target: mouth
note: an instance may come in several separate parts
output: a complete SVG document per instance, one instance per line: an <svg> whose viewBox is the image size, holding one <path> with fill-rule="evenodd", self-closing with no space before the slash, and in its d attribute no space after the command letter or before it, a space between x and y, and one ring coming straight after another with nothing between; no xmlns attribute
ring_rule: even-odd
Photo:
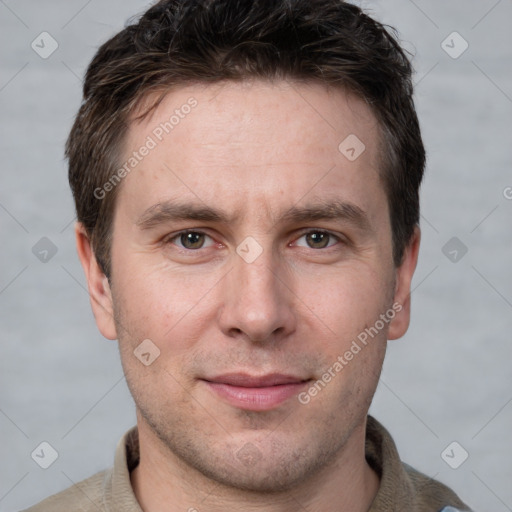
<svg viewBox="0 0 512 512"><path fill-rule="evenodd" d="M253 376L242 373L231 373L203 379L210 391L231 405L241 409L255 411L264 411L274 409L287 400L298 394L311 380L295 376L275 373L262 376Z"/></svg>

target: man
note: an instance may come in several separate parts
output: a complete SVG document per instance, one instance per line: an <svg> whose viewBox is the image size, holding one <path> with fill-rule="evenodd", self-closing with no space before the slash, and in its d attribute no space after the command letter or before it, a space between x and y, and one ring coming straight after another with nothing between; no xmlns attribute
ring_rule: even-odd
<svg viewBox="0 0 512 512"><path fill-rule="evenodd" d="M165 0L150 8L136 24L127 27L100 48L86 74L83 102L67 143L70 181L77 209L76 239L98 328L108 339L118 339L124 372L136 405L137 427L126 434L118 446L113 467L33 507L31 511L92 510L157 512L235 510L296 511L448 511L468 509L450 489L401 463L391 436L375 419L366 416L379 379L387 341L401 337L409 327L410 287L420 245L418 192L426 159L412 99L410 63L392 35L356 7L338 0L257 2Z"/></svg>

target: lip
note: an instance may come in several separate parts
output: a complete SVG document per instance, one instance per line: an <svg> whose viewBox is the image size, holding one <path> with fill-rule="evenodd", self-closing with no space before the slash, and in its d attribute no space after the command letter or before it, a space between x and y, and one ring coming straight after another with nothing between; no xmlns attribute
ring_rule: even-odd
<svg viewBox="0 0 512 512"><path fill-rule="evenodd" d="M246 410L263 411L274 409L290 398L298 394L301 389L311 380L290 375L274 373L261 376L253 376L242 373L230 373L203 380L212 392L235 407Z"/></svg>

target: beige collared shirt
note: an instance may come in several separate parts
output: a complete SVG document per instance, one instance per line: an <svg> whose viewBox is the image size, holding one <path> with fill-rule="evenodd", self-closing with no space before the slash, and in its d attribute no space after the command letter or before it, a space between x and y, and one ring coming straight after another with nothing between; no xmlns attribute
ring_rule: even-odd
<svg viewBox="0 0 512 512"><path fill-rule="evenodd" d="M380 477L380 487L369 512L446 512L469 511L468 507L446 486L418 472L400 461L394 442L387 430L372 417L368 416L366 439L366 459ZM142 512L134 494L130 480L130 471L137 466L139 458L138 432L134 427L124 435L117 446L113 468L97 474L53 496L30 508L26 512Z"/></svg>

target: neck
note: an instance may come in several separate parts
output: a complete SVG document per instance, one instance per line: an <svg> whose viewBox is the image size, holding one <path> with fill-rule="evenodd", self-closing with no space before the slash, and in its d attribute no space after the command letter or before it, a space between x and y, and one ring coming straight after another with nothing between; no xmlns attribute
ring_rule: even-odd
<svg viewBox="0 0 512 512"><path fill-rule="evenodd" d="M140 453L140 463L131 474L132 487L143 512L227 512L245 510L272 512L296 512L298 504L309 511L333 512L337 511L364 512L368 511L379 487L379 478L366 461L364 451L366 422L359 426L353 433L342 450L332 463L320 470L311 478L286 491L265 494L230 487L210 479L185 463L169 451L154 434L146 423L139 418L138 424Z"/></svg>

